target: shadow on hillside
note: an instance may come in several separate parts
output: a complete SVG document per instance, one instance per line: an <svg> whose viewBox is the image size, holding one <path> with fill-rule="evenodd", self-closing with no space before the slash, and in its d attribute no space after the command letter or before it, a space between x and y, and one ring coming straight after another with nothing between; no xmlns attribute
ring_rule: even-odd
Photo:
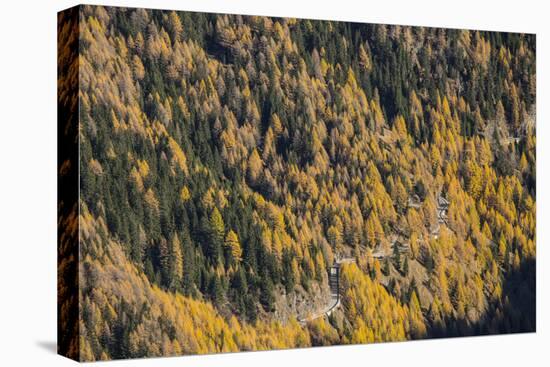
<svg viewBox="0 0 550 367"><path fill-rule="evenodd" d="M447 320L447 326L438 328L434 327L429 330L429 338L436 338L503 334L536 332L536 259L528 259L523 262L518 269L507 274L503 282L502 295L500 299L491 301L486 312L477 323L472 324L465 320Z"/></svg>

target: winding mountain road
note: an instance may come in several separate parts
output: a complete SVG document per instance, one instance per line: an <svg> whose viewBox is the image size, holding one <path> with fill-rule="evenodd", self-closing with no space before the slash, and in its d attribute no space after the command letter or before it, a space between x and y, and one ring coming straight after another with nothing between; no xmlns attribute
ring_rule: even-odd
<svg viewBox="0 0 550 367"><path fill-rule="evenodd" d="M340 306L340 267L342 264L355 262L355 258L347 257L337 258L329 269L330 302L323 308L305 317L298 317L298 321L303 325L318 318L326 316L330 316L331 313ZM439 193L436 197L436 213L438 221L438 226L436 230L432 231L431 236L437 239L439 235L441 225L447 225L447 214L450 202ZM383 258L390 255L383 253L375 253L372 255L376 258ZM392 242L392 247L395 246L397 241L394 239Z"/></svg>
<svg viewBox="0 0 550 367"><path fill-rule="evenodd" d="M318 318L326 316L330 316L333 311L340 306L340 266L345 263L355 262L355 258L342 258L336 260L333 265L329 268L329 283L331 298L329 303L322 309L318 311L303 318L298 318L298 320L301 324L305 324Z"/></svg>

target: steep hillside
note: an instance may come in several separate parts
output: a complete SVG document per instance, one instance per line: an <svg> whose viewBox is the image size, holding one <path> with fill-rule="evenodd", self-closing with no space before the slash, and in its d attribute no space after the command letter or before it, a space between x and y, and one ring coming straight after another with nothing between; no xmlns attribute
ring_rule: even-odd
<svg viewBox="0 0 550 367"><path fill-rule="evenodd" d="M535 330L534 302L535 210L535 37L530 35L412 27L84 6L80 10L80 104L81 226L84 233L81 306L82 355L85 360L158 355L264 349L340 343L354 343ZM324 305L329 297L327 270L336 257L353 256L357 264L343 267L342 306L331 318L300 326L295 319Z"/></svg>

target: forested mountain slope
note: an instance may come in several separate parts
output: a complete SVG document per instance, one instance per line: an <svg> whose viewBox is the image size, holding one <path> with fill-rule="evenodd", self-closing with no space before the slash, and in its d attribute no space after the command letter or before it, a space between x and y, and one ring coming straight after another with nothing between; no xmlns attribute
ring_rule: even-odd
<svg viewBox="0 0 550 367"><path fill-rule="evenodd" d="M503 332L534 331L535 187L535 39L534 35L148 10L83 6L81 10L79 75L81 194L81 324L82 358L87 360L381 341ZM300 326L295 319L322 305L328 295L327 269L336 256L355 256L356 264L342 267L342 306L331 318Z"/></svg>

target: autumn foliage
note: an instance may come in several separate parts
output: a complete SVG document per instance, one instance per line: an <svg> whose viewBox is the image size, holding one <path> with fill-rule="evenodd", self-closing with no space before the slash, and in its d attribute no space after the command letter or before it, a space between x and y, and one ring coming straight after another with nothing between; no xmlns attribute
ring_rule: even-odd
<svg viewBox="0 0 550 367"><path fill-rule="evenodd" d="M80 359L89 360L237 351L526 331L534 331L534 272L536 232L535 39L533 35L136 9L80 6L78 74L80 187ZM341 306L330 316L300 324L298 318L323 307L329 298L327 268L343 255L356 261L341 267Z"/></svg>

